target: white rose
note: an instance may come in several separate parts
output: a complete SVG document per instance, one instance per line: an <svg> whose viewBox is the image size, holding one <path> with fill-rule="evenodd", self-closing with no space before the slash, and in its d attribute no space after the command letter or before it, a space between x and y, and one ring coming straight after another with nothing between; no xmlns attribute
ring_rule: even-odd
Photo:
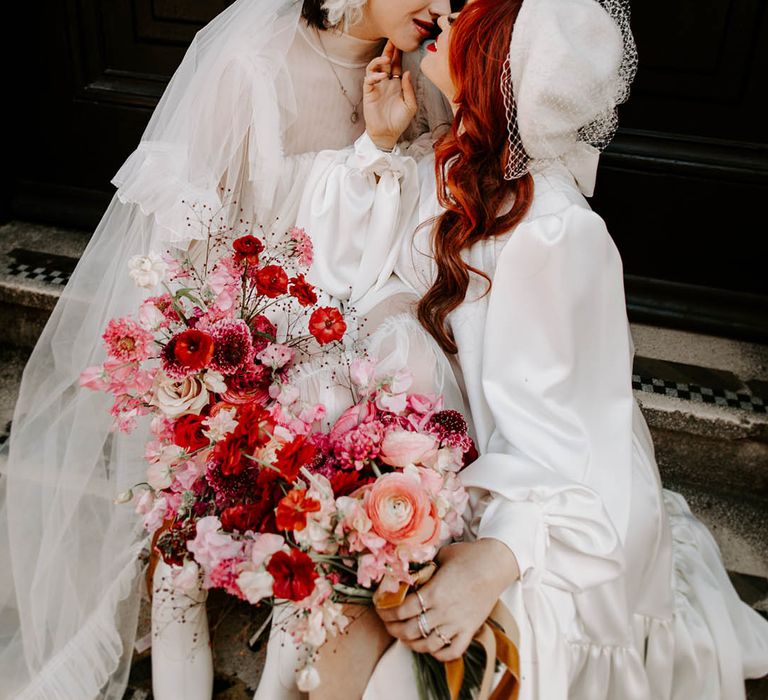
<svg viewBox="0 0 768 700"><path fill-rule="evenodd" d="M255 605L263 599L272 595L273 591L273 577L267 571L258 572L248 571L244 571L237 577L237 584L250 603Z"/></svg>
<svg viewBox="0 0 768 700"><path fill-rule="evenodd" d="M150 404L157 406L167 417L176 418L186 414L198 414L209 401L209 392L205 385L197 377L190 377L180 380L170 378L162 372L158 372L155 381L154 394Z"/></svg>
<svg viewBox="0 0 768 700"><path fill-rule="evenodd" d="M137 286L148 289L157 286L163 279L167 273L169 268L168 264L156 253L151 252L148 256L133 256L129 261L129 274Z"/></svg>

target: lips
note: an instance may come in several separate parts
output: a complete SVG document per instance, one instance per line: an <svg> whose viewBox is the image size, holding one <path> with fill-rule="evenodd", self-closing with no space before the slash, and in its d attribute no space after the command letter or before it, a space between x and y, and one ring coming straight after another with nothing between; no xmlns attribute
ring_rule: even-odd
<svg viewBox="0 0 768 700"><path fill-rule="evenodd" d="M422 39L426 39L435 35L437 27L434 23L416 19L414 19L413 22L416 28Z"/></svg>

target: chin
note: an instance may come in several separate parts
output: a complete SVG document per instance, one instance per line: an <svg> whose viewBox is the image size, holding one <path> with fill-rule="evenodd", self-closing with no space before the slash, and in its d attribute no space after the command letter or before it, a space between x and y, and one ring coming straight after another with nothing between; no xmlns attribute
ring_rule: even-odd
<svg viewBox="0 0 768 700"><path fill-rule="evenodd" d="M421 38L417 36L414 36L412 32L405 32L405 31L400 34L396 34L389 37L396 48L404 52L409 52L416 51L419 47L421 43Z"/></svg>

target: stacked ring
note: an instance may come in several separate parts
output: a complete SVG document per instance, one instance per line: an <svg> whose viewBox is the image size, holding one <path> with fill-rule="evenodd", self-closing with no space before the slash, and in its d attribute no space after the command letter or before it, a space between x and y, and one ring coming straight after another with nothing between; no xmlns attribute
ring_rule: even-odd
<svg viewBox="0 0 768 700"><path fill-rule="evenodd" d="M432 630L429 625L426 616L426 611L419 614L417 621L420 632L423 638L428 637Z"/></svg>
<svg viewBox="0 0 768 700"><path fill-rule="evenodd" d="M440 638L443 642L445 646L447 646L451 644L451 640L445 637L439 629L439 627L435 627L434 631Z"/></svg>

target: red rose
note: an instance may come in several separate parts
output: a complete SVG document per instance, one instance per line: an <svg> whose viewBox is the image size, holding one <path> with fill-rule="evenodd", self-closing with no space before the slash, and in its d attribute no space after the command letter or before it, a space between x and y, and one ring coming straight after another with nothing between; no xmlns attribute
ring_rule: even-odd
<svg viewBox="0 0 768 700"><path fill-rule="evenodd" d="M259 315L250 320L249 324L252 332L254 352L258 353L266 347L269 342L276 342L276 338L277 330L274 324L264 315Z"/></svg>
<svg viewBox="0 0 768 700"><path fill-rule="evenodd" d="M179 446L190 452L206 447L210 444L210 440L203 434L204 427L203 422L208 416L202 415L186 414L177 419L173 426L174 438L174 443Z"/></svg>
<svg viewBox="0 0 768 700"><path fill-rule="evenodd" d="M288 278L284 269L278 265L267 265L256 272L256 287L259 294L270 298L274 298L286 293L288 286Z"/></svg>
<svg viewBox="0 0 768 700"><path fill-rule="evenodd" d="M316 453L316 449L314 445L307 442L306 436L298 436L290 442L286 444L277 451L274 466L285 480L292 483L296 478L301 467L311 463L315 459Z"/></svg>
<svg viewBox="0 0 768 700"><path fill-rule="evenodd" d="M276 526L282 530L295 531L302 531L306 526L307 513L320 511L321 506L320 502L312 498L306 498L306 489L293 489L281 500L276 509Z"/></svg>
<svg viewBox="0 0 768 700"><path fill-rule="evenodd" d="M214 350L214 342L210 335L200 330L190 329L178 334L171 339L170 343L173 356L178 363L184 367L193 370L199 370L207 366L212 358Z"/></svg>
<svg viewBox="0 0 768 700"><path fill-rule="evenodd" d="M243 449L246 445L245 440L241 435L233 434L215 445L210 459L220 462L220 469L223 474L227 476L238 475L244 471L247 466L246 459L243 455Z"/></svg>
<svg viewBox="0 0 768 700"><path fill-rule="evenodd" d="M259 239L252 235L247 235L236 239L233 243L233 248L235 252L234 258L237 263L246 262L250 265L258 265L260 253L264 250L264 245Z"/></svg>
<svg viewBox="0 0 768 700"><path fill-rule="evenodd" d="M346 331L347 326L340 312L335 307L321 307L312 313L309 320L309 331L321 345L327 344L341 339Z"/></svg>
<svg viewBox="0 0 768 700"><path fill-rule="evenodd" d="M281 550L273 554L266 566L266 570L274 577L273 589L275 597L289 600L298 601L302 600L312 593L315 580L318 576L314 563L308 555L300 550L293 548L289 555Z"/></svg>
<svg viewBox="0 0 768 700"><path fill-rule="evenodd" d="M290 280L290 294L298 301L300 305L306 307L311 306L317 302L317 296L312 285L305 280L304 275L300 274Z"/></svg>

